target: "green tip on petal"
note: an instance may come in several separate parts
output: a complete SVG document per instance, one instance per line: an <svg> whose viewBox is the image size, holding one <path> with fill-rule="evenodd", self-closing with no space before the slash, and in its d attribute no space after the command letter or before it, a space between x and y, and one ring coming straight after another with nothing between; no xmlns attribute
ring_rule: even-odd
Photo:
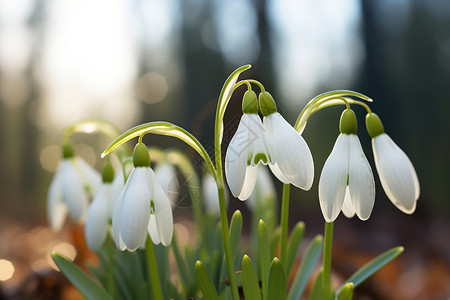
<svg viewBox="0 0 450 300"><path fill-rule="evenodd" d="M66 143L65 145L64 143L63 150L63 158L66 159L70 158L74 156L74 152L72 146L71 147L70 143Z"/></svg>
<svg viewBox="0 0 450 300"><path fill-rule="evenodd" d="M366 127L369 135L373 138L383 133L384 133L384 127L379 117L374 113L370 113L366 115Z"/></svg>
<svg viewBox="0 0 450 300"><path fill-rule="evenodd" d="M269 92L261 92L259 96L259 104L261 112L263 116L268 116L272 114L273 113L277 112L277 109L276 104L272 96Z"/></svg>
<svg viewBox="0 0 450 300"><path fill-rule="evenodd" d="M104 183L110 183L113 181L114 177L114 170L111 163L108 161L107 161L103 168L102 173L102 178Z"/></svg>
<svg viewBox="0 0 450 300"><path fill-rule="evenodd" d="M148 150L146 146L142 143L138 143L135 147L134 149L133 158L133 162L135 167L150 167L150 158Z"/></svg>
<svg viewBox="0 0 450 300"><path fill-rule="evenodd" d="M258 112L258 101L257 96L255 92L251 90L247 90L249 91L246 91L243 97L242 105L242 109L243 113L252 114L257 114Z"/></svg>
<svg viewBox="0 0 450 300"><path fill-rule="evenodd" d="M340 132L344 134L356 134L357 130L357 121L356 116L353 110L349 109L345 109L341 115L340 122L339 128L340 126Z"/></svg>
<svg viewBox="0 0 450 300"><path fill-rule="evenodd" d="M268 162L267 156L263 153L258 153L254 156L253 161L254 159L254 164L256 165L261 161L264 163L262 164L267 164Z"/></svg>

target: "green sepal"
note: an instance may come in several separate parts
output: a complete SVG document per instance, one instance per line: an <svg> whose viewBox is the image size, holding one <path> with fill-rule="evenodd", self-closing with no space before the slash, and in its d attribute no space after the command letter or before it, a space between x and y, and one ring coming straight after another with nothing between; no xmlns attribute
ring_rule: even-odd
<svg viewBox="0 0 450 300"><path fill-rule="evenodd" d="M114 170L111 163L108 161L107 161L104 166L102 172L102 178L104 183L109 183L113 182L114 178Z"/></svg>
<svg viewBox="0 0 450 300"><path fill-rule="evenodd" d="M340 132L344 134L356 134L357 130L357 121L356 116L353 110L349 109L345 109L341 115L339 127L340 128Z"/></svg>
<svg viewBox="0 0 450 300"><path fill-rule="evenodd" d="M345 284L337 298L339 300L352 300L354 288L354 284L352 282L348 282L350 283Z"/></svg>
<svg viewBox="0 0 450 300"><path fill-rule="evenodd" d="M218 300L219 298L218 294L212 282L208 272L205 267L201 261L197 261L195 264L195 272L199 287L203 295L204 300L205 299Z"/></svg>
<svg viewBox="0 0 450 300"><path fill-rule="evenodd" d="M288 299L291 300L300 299L303 293L305 287L313 270L317 263L320 257L322 252L322 248L323 238L321 235L317 235L310 243L305 253L302 258L302 262L296 274L289 293ZM322 289L322 284L319 288Z"/></svg>
<svg viewBox="0 0 450 300"><path fill-rule="evenodd" d="M67 143L63 145L63 158L66 159L72 158L74 155L73 147L72 147L70 143Z"/></svg>
<svg viewBox="0 0 450 300"><path fill-rule="evenodd" d="M67 278L86 298L91 299L104 299L106 300L113 299L108 293L91 278L76 265L60 254L55 252L51 254L52 259L61 271Z"/></svg>
<svg viewBox="0 0 450 300"><path fill-rule="evenodd" d="M268 286L267 299L269 300L273 300L286 299L287 292L286 279L285 273L281 262L276 256L272 262L269 274L268 282Z"/></svg>
<svg viewBox="0 0 450 300"><path fill-rule="evenodd" d="M261 300L261 291L256 271L252 262L249 256L244 255L241 266L242 284L245 299L257 300Z"/></svg>
<svg viewBox="0 0 450 300"><path fill-rule="evenodd" d="M401 247L396 247L389 250L381 254L372 260L362 267L346 280L345 282L337 292L337 296L341 293L345 285L346 284L352 282L355 288L365 280L387 264L403 252L405 248Z"/></svg>
<svg viewBox="0 0 450 300"><path fill-rule="evenodd" d="M384 127L379 117L374 113L370 113L366 115L366 126L368 133L372 139L379 135L385 132Z"/></svg>
<svg viewBox="0 0 450 300"><path fill-rule="evenodd" d="M277 109L276 104L272 96L269 92L261 92L259 96L259 104L261 112L263 116L268 116L272 114L273 113L277 112Z"/></svg>
<svg viewBox="0 0 450 300"><path fill-rule="evenodd" d="M137 143L134 149L133 158L133 162L135 167L150 167L151 164L150 159L149 153L147 147L142 143Z"/></svg>
<svg viewBox="0 0 450 300"><path fill-rule="evenodd" d="M242 109L243 113L250 114L257 114L258 112L258 99L256 93L252 90L247 90L244 95L243 98L242 105Z"/></svg>

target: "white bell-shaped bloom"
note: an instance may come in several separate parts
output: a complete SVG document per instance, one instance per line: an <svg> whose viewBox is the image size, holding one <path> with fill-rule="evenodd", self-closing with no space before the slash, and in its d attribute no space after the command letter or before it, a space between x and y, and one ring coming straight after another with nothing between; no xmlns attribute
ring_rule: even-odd
<svg viewBox="0 0 450 300"><path fill-rule="evenodd" d="M238 128L229 145L226 153L225 162L225 171L229 187L233 195L241 200L246 200L252 192L256 181L257 171L257 166L259 163L268 164L270 160L269 152L266 143L267 133L258 114L252 113L244 113L240 121Z"/></svg>
<svg viewBox="0 0 450 300"><path fill-rule="evenodd" d="M337 139L330 155L326 161L322 170L319 182L319 200L321 209L324 217L327 222L333 222L343 208L347 188L352 207L361 220L366 220L369 218L373 208L375 196L375 191L373 174L358 138L355 134L340 134ZM349 210L344 209L350 214Z"/></svg>
<svg viewBox="0 0 450 300"><path fill-rule="evenodd" d="M261 167L263 168L258 168L256 183L254 189L252 193L246 202L250 210L254 212L257 206L258 201L266 201L271 198L274 199L276 195L275 187L271 176L267 168Z"/></svg>
<svg viewBox="0 0 450 300"><path fill-rule="evenodd" d="M218 215L220 214L220 210L219 197L217 185L215 179L211 173L207 172L204 175L202 179L202 197L204 205L206 211L213 214ZM225 190L225 198L226 204L228 201L228 192L229 191Z"/></svg>
<svg viewBox="0 0 450 300"><path fill-rule="evenodd" d="M115 241L118 248L122 250L126 249L133 251L145 243L148 231L155 245L160 242L165 246L169 245L171 241L173 232L173 217L169 199L161 187L154 173L150 167L136 167L131 173L128 180L117 201L114 211L112 224Z"/></svg>
<svg viewBox="0 0 450 300"><path fill-rule="evenodd" d="M414 168L408 157L395 143L387 134L383 133L376 136L372 139L372 146L377 170L384 190L392 203L405 213L410 214L415 211L417 201L420 194L420 188L418 178Z"/></svg>
<svg viewBox="0 0 450 300"><path fill-rule="evenodd" d="M314 177L314 165L312 156L309 147L303 138L277 111L264 117L264 125L270 137L267 142L272 163L269 166L276 177L285 184L290 183L297 187L308 191L312 185Z"/></svg>
<svg viewBox="0 0 450 300"><path fill-rule="evenodd" d="M179 191L179 185L178 181L175 167L171 164L165 161L158 164L155 168L155 173L159 183L163 189L166 193L170 201L172 208L176 205L178 197Z"/></svg>
<svg viewBox="0 0 450 300"><path fill-rule="evenodd" d="M95 195L101 183L101 177L99 173L85 162L81 157L71 157L63 159L58 168L55 174L49 190L47 206L47 213L51 227L55 230L59 230L62 226L67 213L74 219L80 222L85 221L88 206L89 198Z"/></svg>

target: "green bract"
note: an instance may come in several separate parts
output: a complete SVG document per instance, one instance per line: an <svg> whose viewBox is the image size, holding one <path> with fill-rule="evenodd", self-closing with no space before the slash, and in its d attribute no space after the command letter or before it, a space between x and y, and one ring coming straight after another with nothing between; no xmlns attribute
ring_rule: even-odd
<svg viewBox="0 0 450 300"><path fill-rule="evenodd" d="M340 132L344 134L356 134L357 130L357 121L356 116L353 110L349 109L345 109L341 115L339 127L340 127Z"/></svg>
<svg viewBox="0 0 450 300"><path fill-rule="evenodd" d="M246 91L243 97L242 105L242 109L243 113L256 114L258 113L258 102L257 97L255 92L251 90L247 90L249 91Z"/></svg>
<svg viewBox="0 0 450 300"><path fill-rule="evenodd" d="M65 159L72 158L74 155L72 145L71 147L70 143L67 143L63 145L63 158Z"/></svg>
<svg viewBox="0 0 450 300"><path fill-rule="evenodd" d="M273 98L269 92L261 92L259 96L259 103L261 112L264 116L268 116L272 114L273 113L277 112L277 109L276 104Z"/></svg>
<svg viewBox="0 0 450 300"><path fill-rule="evenodd" d="M383 133L384 133L384 128L382 123L379 117L374 113L370 113L366 115L366 127L368 132L372 139L379 135Z"/></svg>
<svg viewBox="0 0 450 300"><path fill-rule="evenodd" d="M109 161L107 161L103 168L102 174L102 178L104 183L110 183L113 181L114 177L114 171L112 165Z"/></svg>
<svg viewBox="0 0 450 300"><path fill-rule="evenodd" d="M142 143L138 143L135 147L133 155L133 162L135 167L150 167L150 158L148 150L146 146Z"/></svg>

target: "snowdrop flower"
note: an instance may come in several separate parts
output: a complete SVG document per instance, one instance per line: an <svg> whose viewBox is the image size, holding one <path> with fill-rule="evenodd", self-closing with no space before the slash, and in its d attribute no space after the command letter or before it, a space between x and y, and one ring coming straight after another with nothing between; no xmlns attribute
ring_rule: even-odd
<svg viewBox="0 0 450 300"><path fill-rule="evenodd" d="M388 197L395 206L405 213L410 214L414 212L416 207L416 203L420 194L420 188L418 179L413 165L407 156L384 131L384 128L378 116L373 113L366 115L366 125L368 132L372 139L372 145L376 166L380 179L383 188Z"/></svg>
<svg viewBox="0 0 450 300"><path fill-rule="evenodd" d="M112 223L114 237L117 247L122 250L126 249L133 251L140 247L144 244L147 236L148 231L154 244L158 244L161 242L164 246L168 246L171 242L173 231L173 220L172 211L169 200L158 181L154 172L150 167L150 158L146 146L139 142L134 149L133 160L135 168L131 173L119 197L115 206Z"/></svg>
<svg viewBox="0 0 450 300"><path fill-rule="evenodd" d="M330 155L326 161L322 170L319 182L319 200L321 209L326 222L333 222L337 217L341 210L344 210L346 216L351 216L355 212L361 220L366 220L369 218L373 208L375 196L375 191L373 174L368 161L364 153L359 140L356 134L357 128L356 116L352 110L347 109L341 114L340 127L341 133L337 139Z"/></svg>
<svg viewBox="0 0 450 300"><path fill-rule="evenodd" d="M63 160L59 165L53 179L49 189L47 205L47 213L50 224L53 230L60 230L65 220L68 212L71 217L79 222L84 222L88 206L89 198L95 195L101 183L101 177L99 173L85 162L81 157L74 157L72 147L67 143L63 148Z"/></svg>
<svg viewBox="0 0 450 300"><path fill-rule="evenodd" d="M267 142L271 159L269 166L275 176L281 181L286 184L290 183L297 187L308 191L312 185L314 177L314 168L313 159L309 147L303 138L277 111L276 104L269 92L262 92L259 96L260 109L264 117L264 126L269 134Z"/></svg>
<svg viewBox="0 0 450 300"><path fill-rule="evenodd" d="M122 169L114 177L114 171L110 162L107 162L104 167L103 172L103 182L88 209L87 215L85 232L87 244L91 250L96 251L100 249L106 237L107 233L111 229L110 220L112 219L113 209L117 199L120 194L122 189L124 186L124 173Z"/></svg>
<svg viewBox="0 0 450 300"><path fill-rule="evenodd" d="M236 132L229 144L226 154L225 161L225 171L229 187L233 195L241 200L246 200L250 195L256 182L257 170L257 165L261 163L266 165L270 162L270 158L265 137L267 135L258 113L258 103L256 94L249 89L244 95L242 105L244 114L241 119Z"/></svg>
<svg viewBox="0 0 450 300"><path fill-rule="evenodd" d="M203 177L202 180L202 198L203 198L206 211L218 215L220 214L219 196L218 193L216 182L213 176L210 172L206 172ZM225 197L226 200L229 197Z"/></svg>
<svg viewBox="0 0 450 300"><path fill-rule="evenodd" d="M174 166L166 161L163 161L156 166L155 171L156 176L158 181L163 189L166 193L170 201L172 209L176 204L177 200L179 191L179 184L177 178L176 170Z"/></svg>

